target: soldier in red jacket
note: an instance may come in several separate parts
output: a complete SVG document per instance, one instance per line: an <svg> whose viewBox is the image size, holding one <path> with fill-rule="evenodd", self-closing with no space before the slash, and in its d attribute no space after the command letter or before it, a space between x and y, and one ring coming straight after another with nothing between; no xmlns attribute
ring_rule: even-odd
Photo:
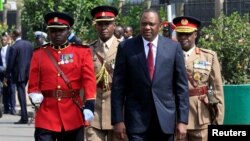
<svg viewBox="0 0 250 141"><path fill-rule="evenodd" d="M90 121L94 118L93 111L94 113L94 108L96 92L96 79L93 64L91 50L86 46L68 43L67 38L74 21L72 17L64 13L57 12L47 13L44 18L47 25L49 39L51 42L35 50L31 63L28 88L29 96L33 104L41 104L37 110L35 118L35 141L84 141L84 129L85 121ZM84 91L83 101L79 94L82 88ZM59 69L55 66L58 65Z"/></svg>

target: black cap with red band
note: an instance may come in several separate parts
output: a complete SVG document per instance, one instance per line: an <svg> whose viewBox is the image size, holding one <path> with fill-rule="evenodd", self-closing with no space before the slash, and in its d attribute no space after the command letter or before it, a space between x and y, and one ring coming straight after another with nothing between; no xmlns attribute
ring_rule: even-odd
<svg viewBox="0 0 250 141"><path fill-rule="evenodd" d="M46 14L44 18L45 21L47 25L47 28L65 28L69 27L69 28L73 26L74 22L74 19L70 16L64 13L60 12L52 12L47 14Z"/></svg>
<svg viewBox="0 0 250 141"><path fill-rule="evenodd" d="M104 6L98 6L94 8L91 10L91 14L93 18L93 19L95 22L102 21L114 21L118 13L118 9L114 7L110 6L102 5Z"/></svg>

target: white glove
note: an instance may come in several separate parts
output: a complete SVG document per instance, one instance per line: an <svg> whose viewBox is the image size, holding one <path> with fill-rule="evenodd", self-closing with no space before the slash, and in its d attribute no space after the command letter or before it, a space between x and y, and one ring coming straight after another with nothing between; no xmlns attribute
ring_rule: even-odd
<svg viewBox="0 0 250 141"><path fill-rule="evenodd" d="M43 96L41 93L29 93L29 98L30 96L31 100L34 104L38 104L42 103L44 97Z"/></svg>
<svg viewBox="0 0 250 141"><path fill-rule="evenodd" d="M94 119L94 115L92 111L88 109L84 109L83 111L84 117L86 121L90 121Z"/></svg>

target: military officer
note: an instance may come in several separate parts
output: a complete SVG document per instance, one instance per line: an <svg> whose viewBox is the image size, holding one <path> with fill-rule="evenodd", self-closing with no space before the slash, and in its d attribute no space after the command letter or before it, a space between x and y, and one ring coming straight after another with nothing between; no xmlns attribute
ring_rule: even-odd
<svg viewBox="0 0 250 141"><path fill-rule="evenodd" d="M74 22L74 19L70 16L64 13L58 12L52 12L45 15L44 19L47 25L48 35L51 41L47 44L35 50L31 63L29 78L28 92L32 102L37 105L40 104L40 106L37 110L35 118L35 141L84 141L84 121L90 121L94 118L93 111L94 113L94 108L96 89L96 80L92 58L91 50L89 47L78 44L70 44L67 39ZM82 88L84 91L84 97L83 102L79 94Z"/></svg>
<svg viewBox="0 0 250 141"><path fill-rule="evenodd" d="M208 49L201 48L196 46L196 41L199 27L201 22L197 19L193 17L181 16L173 19L173 22L176 26L177 39L180 43L182 47L184 53L186 66L189 82L189 98L190 106L189 115L189 119L188 123L186 141L208 141L208 125L213 124L215 120L219 124L223 124L224 114L224 99L223 86L220 67L216 52Z"/></svg>
<svg viewBox="0 0 250 141"><path fill-rule="evenodd" d="M98 39L93 43L91 45L92 53L97 82L97 93L94 117L94 120L90 122L90 126L87 130L86 135L88 141L116 141L118 140L113 133L113 128L111 124L111 88L113 72L117 47L120 41L114 36L114 31L116 26L115 21L118 11L116 7L109 6L103 5L105 6L97 6L91 10L91 14L93 18L94 25L98 35Z"/></svg>

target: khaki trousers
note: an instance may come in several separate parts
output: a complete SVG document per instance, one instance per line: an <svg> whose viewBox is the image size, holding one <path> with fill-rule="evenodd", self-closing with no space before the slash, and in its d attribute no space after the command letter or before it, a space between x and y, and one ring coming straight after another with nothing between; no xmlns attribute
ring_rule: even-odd
<svg viewBox="0 0 250 141"><path fill-rule="evenodd" d="M85 127L86 133L86 141L120 141L115 135L112 129L107 130L103 130L92 127L87 127L86 129Z"/></svg>

